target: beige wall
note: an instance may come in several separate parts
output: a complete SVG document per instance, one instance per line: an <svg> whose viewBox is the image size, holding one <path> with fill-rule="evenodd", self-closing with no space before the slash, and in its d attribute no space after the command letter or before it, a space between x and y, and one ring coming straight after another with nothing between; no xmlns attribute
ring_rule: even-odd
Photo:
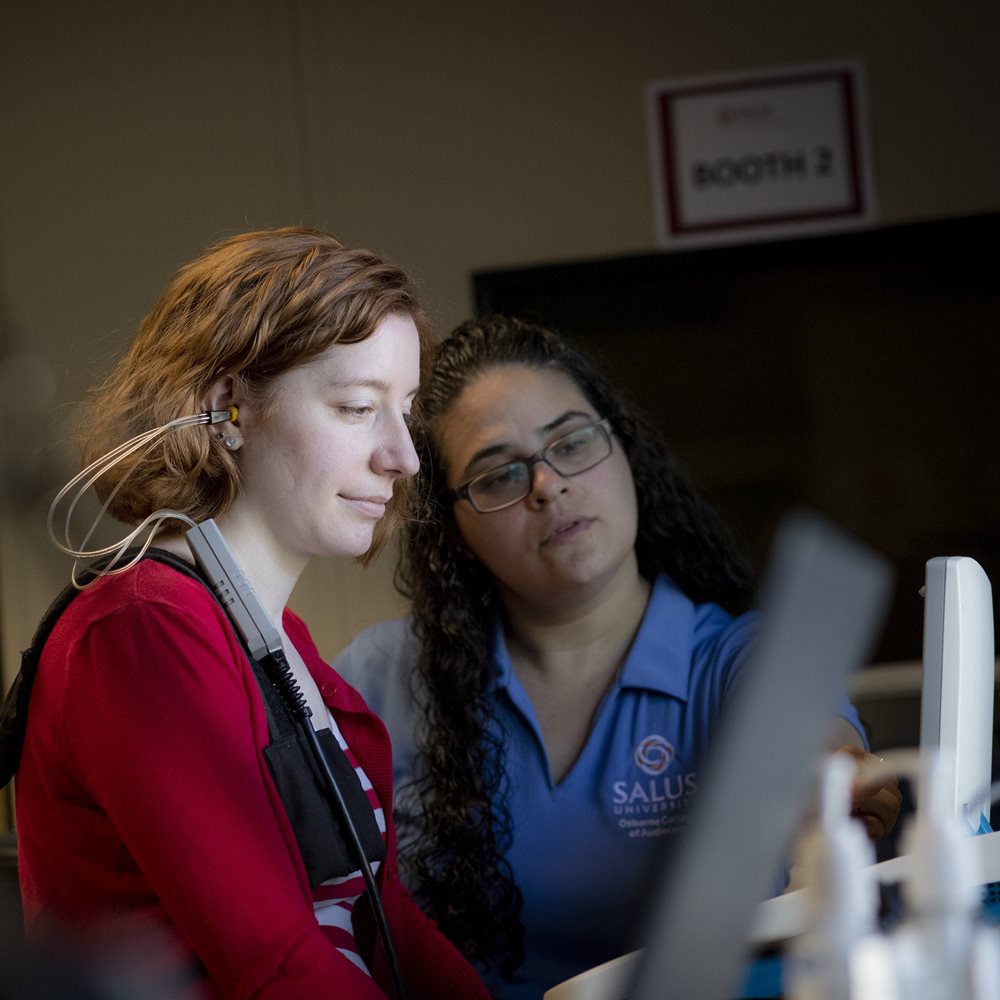
<svg viewBox="0 0 1000 1000"><path fill-rule="evenodd" d="M1000 209L1000 142L998 138L1000 4L962 0L917 5L905 0L686 2L675 0L613 4L508 0L504 3L346 4L328 0L178 0L168 4L99 1L91 4L3 4L0 15L0 480L4 486L0 557L0 627L6 671L68 569L44 539L44 511L53 491L72 471L73 403L116 353L175 267L217 236L247 228L301 222L327 227L349 242L368 244L415 272L442 330L469 313L472 269L649 251L654 246L642 92L648 80L856 56L866 68L880 216L887 223ZM391 559L366 572L335 565L312 566L294 596L325 652L332 655L361 625L403 610L390 585Z"/></svg>

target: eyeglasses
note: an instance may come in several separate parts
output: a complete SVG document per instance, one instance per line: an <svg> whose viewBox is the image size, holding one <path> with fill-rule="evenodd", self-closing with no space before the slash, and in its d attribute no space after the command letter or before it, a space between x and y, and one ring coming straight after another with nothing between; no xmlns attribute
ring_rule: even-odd
<svg viewBox="0 0 1000 1000"><path fill-rule="evenodd" d="M579 427L556 439L532 456L503 464L477 475L448 493L451 499L466 499L478 513L497 512L518 502L531 494L535 465L543 461L558 474L568 478L589 470L605 460L612 452L612 441L606 419Z"/></svg>

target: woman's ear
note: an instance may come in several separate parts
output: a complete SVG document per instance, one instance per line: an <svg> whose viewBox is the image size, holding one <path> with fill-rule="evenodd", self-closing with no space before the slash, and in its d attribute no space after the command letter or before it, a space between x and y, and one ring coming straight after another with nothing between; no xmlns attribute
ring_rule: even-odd
<svg viewBox="0 0 1000 1000"><path fill-rule="evenodd" d="M239 426L238 410L242 401L237 382L231 374L219 377L209 388L201 400L203 408L210 411L229 410L234 414L231 420L212 425L211 432L229 451L237 451L243 442L243 436Z"/></svg>
<svg viewBox="0 0 1000 1000"><path fill-rule="evenodd" d="M208 410L223 410L239 404L235 398L236 387L234 377L230 375L222 375L208 389L202 399L202 408Z"/></svg>

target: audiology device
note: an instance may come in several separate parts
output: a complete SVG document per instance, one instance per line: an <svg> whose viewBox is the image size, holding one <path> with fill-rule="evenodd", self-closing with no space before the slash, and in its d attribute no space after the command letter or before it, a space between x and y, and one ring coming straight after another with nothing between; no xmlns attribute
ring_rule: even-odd
<svg viewBox="0 0 1000 1000"><path fill-rule="evenodd" d="M249 581L237 564L228 545L214 520L209 519L193 526L185 534L185 539L196 562L246 643L252 656L259 660L282 651L282 643L277 630L256 595Z"/></svg>
<svg viewBox="0 0 1000 1000"><path fill-rule="evenodd" d="M302 734L340 816L367 888L376 922L390 968L397 1000L404 1000L405 992L394 948L372 869L359 832L333 770L336 764L330 760L312 722L311 711L286 659L278 630L261 604L246 576L240 568L225 539L214 520L208 519L192 526L184 535L195 560L246 646L252 658L259 662L279 693ZM332 751L336 741L327 741Z"/></svg>

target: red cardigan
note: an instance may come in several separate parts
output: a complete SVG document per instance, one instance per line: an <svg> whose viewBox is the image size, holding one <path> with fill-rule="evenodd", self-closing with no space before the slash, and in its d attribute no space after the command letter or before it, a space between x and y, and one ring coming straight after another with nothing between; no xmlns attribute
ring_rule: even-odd
<svg viewBox="0 0 1000 1000"><path fill-rule="evenodd" d="M194 957L202 974L195 995L300 1000L315 997L375 998L391 992L387 963L375 942L370 906L360 904L354 920L358 945L374 976L374 982L334 947L314 918L310 890L294 835L261 753L268 739L264 708L253 673L222 610L200 584L163 565L148 560L123 575L101 579L73 601L46 644L32 696L27 738L16 784L20 879L26 926L72 928L95 950L129 947L132 953ZM418 908L398 879L395 830L391 820L391 751L387 732L356 691L322 661L302 621L286 609L284 626L387 812L388 855L378 874L383 903L410 1000L488 997L476 973Z"/></svg>

